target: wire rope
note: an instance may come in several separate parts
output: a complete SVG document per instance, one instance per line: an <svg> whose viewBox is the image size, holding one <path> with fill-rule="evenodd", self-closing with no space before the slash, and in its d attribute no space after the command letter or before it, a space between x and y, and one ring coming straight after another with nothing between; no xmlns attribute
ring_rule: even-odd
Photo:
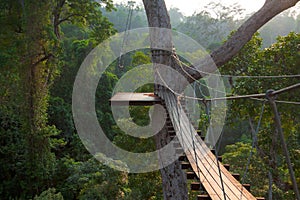
<svg viewBox="0 0 300 200"><path fill-rule="evenodd" d="M124 30L124 35L121 47L118 63L118 67L121 68L125 67L124 66L124 60L122 59L123 55L124 47L127 41L127 39L129 32L128 32L131 28L132 15L133 15L134 2L133 1L129 1L128 3L129 9L127 18L126 23L125 32Z"/></svg>
<svg viewBox="0 0 300 200"><path fill-rule="evenodd" d="M199 73L199 72L206 75L212 75L220 77L229 78L245 78L266 79L283 78L300 78L300 74L296 74L278 75L226 75L218 74L202 71L200 69L196 69L192 67L188 66L185 66L192 70ZM173 57L182 65L183 62L177 57L175 56ZM182 70L188 75L189 74L186 70Z"/></svg>
<svg viewBox="0 0 300 200"><path fill-rule="evenodd" d="M215 149L215 156L217 164L217 166L218 170L221 183L222 190L224 198L224 200L226 200L226 194L225 190L224 183L221 170L219 161L218 160L218 151L216 147ZM211 120L210 117L210 110L207 104L208 103L203 103L205 107L206 113L206 114L208 118L209 124Z"/></svg>
<svg viewBox="0 0 300 200"><path fill-rule="evenodd" d="M277 103L287 104L296 105L300 105L300 102L290 101L276 100L274 101ZM258 101L266 101L268 100L256 98L250 98L250 99Z"/></svg>
<svg viewBox="0 0 300 200"><path fill-rule="evenodd" d="M253 135L252 136L252 144L249 156L247 160L247 162L246 166L245 171L242 178L242 184L245 183L245 180L248 172L252 157L253 157L254 149L256 145L257 141L257 135L259 131L261 124L261 122L262 120L265 107L265 103L267 102L263 102L261 109L260 115L259 118L256 129ZM242 195L242 190L241 192L241 197Z"/></svg>

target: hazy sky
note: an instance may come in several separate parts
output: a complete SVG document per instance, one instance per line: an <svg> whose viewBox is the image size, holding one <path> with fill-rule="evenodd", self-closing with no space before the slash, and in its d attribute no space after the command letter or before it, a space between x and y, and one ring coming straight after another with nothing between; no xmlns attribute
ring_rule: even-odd
<svg viewBox="0 0 300 200"><path fill-rule="evenodd" d="M192 15L195 11L200 10L206 5L210 2L215 2L215 3L219 2L225 5L233 5L234 3L238 3L243 7L241 8L245 8L247 13L250 13L258 10L264 4L265 0L165 0L166 4L168 8L172 7L176 7L180 9L180 11L186 15ZM128 2L128 0L114 0L114 2L118 3L123 2ZM135 0L135 2L140 3L142 3L142 0Z"/></svg>

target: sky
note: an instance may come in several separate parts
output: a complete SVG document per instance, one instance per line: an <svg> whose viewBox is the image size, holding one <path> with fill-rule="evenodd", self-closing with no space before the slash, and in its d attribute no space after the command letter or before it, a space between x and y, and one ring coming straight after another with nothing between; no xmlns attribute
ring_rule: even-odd
<svg viewBox="0 0 300 200"><path fill-rule="evenodd" d="M246 13L251 13L258 10L258 9L262 7L265 1L266 0L165 0L166 4L168 8L173 7L179 8L182 13L186 15L191 15L196 11L198 11L210 2L214 2L217 3L219 2L225 5L232 5L236 3L240 4L242 8L244 8ZM126 4L129 0L114 0L115 3L125 2ZM143 0L135 0L136 3L141 4Z"/></svg>

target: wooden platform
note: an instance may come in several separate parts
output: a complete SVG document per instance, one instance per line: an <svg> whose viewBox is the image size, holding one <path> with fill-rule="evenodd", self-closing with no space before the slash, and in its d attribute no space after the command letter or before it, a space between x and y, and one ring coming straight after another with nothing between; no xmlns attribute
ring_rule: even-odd
<svg viewBox="0 0 300 200"><path fill-rule="evenodd" d="M153 93L129 93L123 92L125 93L116 93L110 100L110 104L113 106L124 106L128 105L135 106L150 106L155 104L159 104L161 103L161 99Z"/></svg>

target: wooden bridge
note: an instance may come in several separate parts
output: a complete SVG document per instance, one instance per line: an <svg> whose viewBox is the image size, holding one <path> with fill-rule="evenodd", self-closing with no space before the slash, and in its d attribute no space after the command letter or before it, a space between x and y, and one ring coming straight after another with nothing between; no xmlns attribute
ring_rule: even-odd
<svg viewBox="0 0 300 200"><path fill-rule="evenodd" d="M170 134L175 131L177 137L179 142L179 146L184 149L185 155L180 157L180 160L185 160L188 162L182 162L182 168L184 169L190 167L193 171L187 174L187 178L192 178L199 181L191 185L191 189L199 189L202 185L207 195L198 195L197 199L200 200L210 199L215 200L248 200L265 199L263 198L255 198L249 191L249 185L242 185L228 170L218 159L198 134L192 125L186 112L185 113L184 103L178 100L177 96L168 90L159 89L156 95L149 93L119 93L112 97L111 102L112 105L152 105L158 103L163 105L167 112L167 120L165 126L170 130Z"/></svg>

